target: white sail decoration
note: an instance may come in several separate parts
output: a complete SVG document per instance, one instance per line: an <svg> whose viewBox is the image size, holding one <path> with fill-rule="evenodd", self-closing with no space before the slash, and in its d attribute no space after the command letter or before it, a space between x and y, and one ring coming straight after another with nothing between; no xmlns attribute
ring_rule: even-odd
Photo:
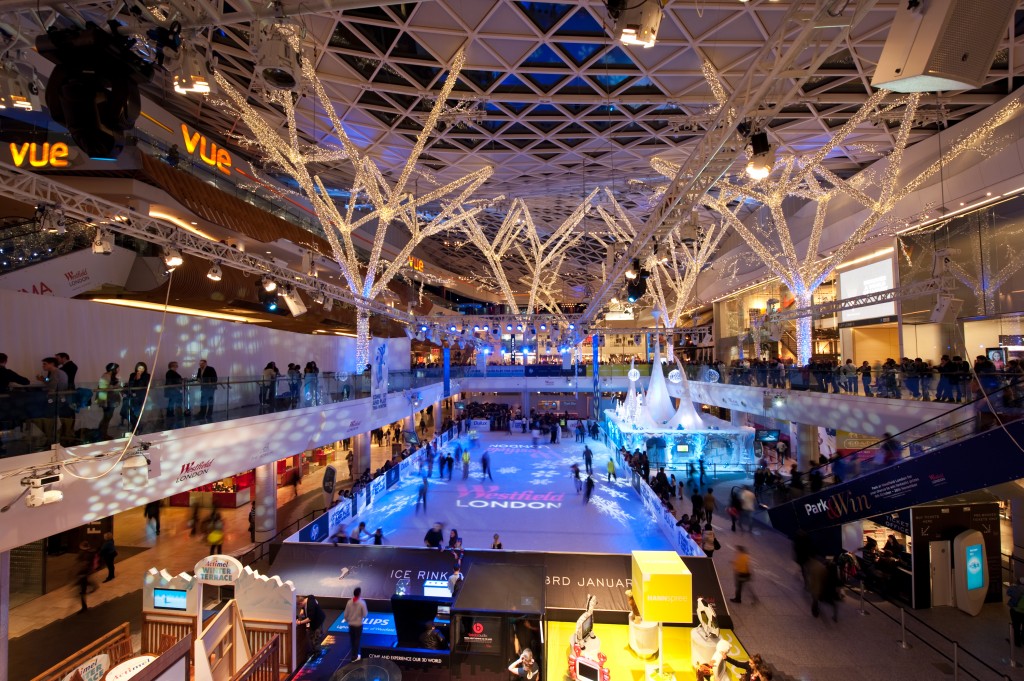
<svg viewBox="0 0 1024 681"><path fill-rule="evenodd" d="M645 410L656 428L667 428L669 420L673 418L675 411L668 390L661 361L660 338L655 341L654 355L649 384L644 402Z"/></svg>
<svg viewBox="0 0 1024 681"><path fill-rule="evenodd" d="M685 430L701 430L707 428L696 408L692 400L687 376L677 357L676 359L677 371L680 378L681 397L677 410L666 426L667 428L676 429L680 427Z"/></svg>

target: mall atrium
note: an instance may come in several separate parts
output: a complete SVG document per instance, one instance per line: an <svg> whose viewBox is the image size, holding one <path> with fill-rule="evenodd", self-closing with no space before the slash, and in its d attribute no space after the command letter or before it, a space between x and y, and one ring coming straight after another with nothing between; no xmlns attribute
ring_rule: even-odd
<svg viewBox="0 0 1024 681"><path fill-rule="evenodd" d="M1024 11L1019 0L115 0L0 0L0 681L262 681L584 679L1024 679Z"/></svg>

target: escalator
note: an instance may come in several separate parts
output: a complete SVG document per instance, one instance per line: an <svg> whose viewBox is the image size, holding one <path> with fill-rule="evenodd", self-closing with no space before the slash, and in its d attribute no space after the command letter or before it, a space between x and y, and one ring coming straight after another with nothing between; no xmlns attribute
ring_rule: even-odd
<svg viewBox="0 0 1024 681"><path fill-rule="evenodd" d="M791 537L799 530L813 533L882 514L1024 478L1024 412L1017 399L1009 399L1017 392L1012 385L992 392L988 397L959 407L941 416L892 437L891 455L898 460L893 463L877 462L884 454L874 455L884 441L864 450L846 455L816 469L827 480L831 477L835 483L815 492L801 494L791 488L782 489L783 497L767 511L773 527Z"/></svg>

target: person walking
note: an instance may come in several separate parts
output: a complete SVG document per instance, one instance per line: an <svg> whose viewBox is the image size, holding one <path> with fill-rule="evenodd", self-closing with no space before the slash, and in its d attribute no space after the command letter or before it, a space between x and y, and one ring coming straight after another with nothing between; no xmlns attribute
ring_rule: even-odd
<svg viewBox="0 0 1024 681"><path fill-rule="evenodd" d="M740 500L741 506L740 511L741 515L739 524L741 531L746 527L747 531L753 532L753 518L757 501L755 492L749 486L745 485L740 493Z"/></svg>
<svg viewBox="0 0 1024 681"><path fill-rule="evenodd" d="M252 501L248 517L248 528L251 543L256 543L256 503Z"/></svg>
<svg viewBox="0 0 1024 681"><path fill-rule="evenodd" d="M717 509L717 501L713 494L713 489L709 486L706 493L703 497L703 508L705 516L705 521L709 526L712 521L713 512Z"/></svg>
<svg viewBox="0 0 1024 681"><path fill-rule="evenodd" d="M588 475L593 475L593 453L589 446L585 446L583 454L585 466L586 471Z"/></svg>
<svg viewBox="0 0 1024 681"><path fill-rule="evenodd" d="M144 511L144 515L147 521L147 525L153 524L156 536L160 534L160 516L161 500L155 500L146 504Z"/></svg>
<svg viewBox="0 0 1024 681"><path fill-rule="evenodd" d="M470 458L471 456L469 447L462 451L462 462L463 474L462 479L467 480L469 476Z"/></svg>
<svg viewBox="0 0 1024 681"><path fill-rule="evenodd" d="M710 522L709 522L704 525L704 528L701 537L701 547L708 558L712 558L715 551L721 548L721 545L715 535L714 531Z"/></svg>
<svg viewBox="0 0 1024 681"><path fill-rule="evenodd" d="M482 472L481 480L488 479L493 482L493 478L491 474L490 461L490 450L485 448L481 456Z"/></svg>
<svg viewBox="0 0 1024 681"><path fill-rule="evenodd" d="M365 603L361 598L361 587L356 587L353 592L353 596L346 605L344 611L344 617L349 629L350 647L353 662L358 662L361 658L361 638L364 620L368 614L368 610Z"/></svg>
<svg viewBox="0 0 1024 681"><path fill-rule="evenodd" d="M691 517L695 518L699 518L703 515L704 501L698 487L693 493L690 498L692 507L691 513Z"/></svg>
<svg viewBox="0 0 1024 681"><path fill-rule="evenodd" d="M595 483L591 475L588 474L586 479L584 483L584 496L583 501L584 505L588 505L594 489Z"/></svg>
<svg viewBox="0 0 1024 681"><path fill-rule="evenodd" d="M617 477L615 465L613 458L609 458L607 464L607 481L610 482L615 479L617 483Z"/></svg>
<svg viewBox="0 0 1024 681"><path fill-rule="evenodd" d="M429 485L427 476L423 476L418 490L418 494L415 509L415 513L418 513L420 509L420 504L422 501L424 514L427 510L427 501L428 487Z"/></svg>
<svg viewBox="0 0 1024 681"><path fill-rule="evenodd" d="M78 584L81 607L79 612L83 612L88 610L88 606L86 596L96 590L97 586L91 579L91 575L95 571L96 567L97 556L95 552L87 541L82 541L79 546L79 553L77 558L76 573L76 579Z"/></svg>
<svg viewBox="0 0 1024 681"><path fill-rule="evenodd" d="M737 553L733 561L733 566L735 582L735 595L730 601L737 604L742 603L742 595L743 587L751 581L752 577L751 561L745 546L739 545L737 548ZM748 589L752 598L754 604L758 604L758 598L752 589Z"/></svg>
<svg viewBox="0 0 1024 681"><path fill-rule="evenodd" d="M104 540L100 547L98 554L102 564L106 567L108 572L107 577L102 581L105 583L113 580L115 576L115 571L114 564L117 553L113 538L113 533L108 531L104 533L103 538Z"/></svg>
<svg viewBox="0 0 1024 681"><path fill-rule="evenodd" d="M1007 601L1013 632L1013 642L1014 646L1020 648L1024 643L1024 577L1019 577L1016 583L1007 589Z"/></svg>
<svg viewBox="0 0 1024 681"><path fill-rule="evenodd" d="M583 486L583 482L581 478L581 473L578 464L574 463L571 466L571 476L573 479L577 495L581 494Z"/></svg>
<svg viewBox="0 0 1024 681"><path fill-rule="evenodd" d="M210 549L210 555L220 554L223 549L223 544L225 535L223 518L216 508L212 511L208 521L208 531L206 539Z"/></svg>

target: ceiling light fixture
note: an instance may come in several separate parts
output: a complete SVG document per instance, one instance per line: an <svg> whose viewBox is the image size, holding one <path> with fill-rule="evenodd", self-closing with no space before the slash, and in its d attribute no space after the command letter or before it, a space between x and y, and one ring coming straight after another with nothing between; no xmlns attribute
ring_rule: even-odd
<svg viewBox="0 0 1024 681"><path fill-rule="evenodd" d="M176 248L172 246L168 246L163 249L163 259L166 266L171 269L174 269L181 266L184 261L181 252Z"/></svg>
<svg viewBox="0 0 1024 681"><path fill-rule="evenodd" d="M616 38L625 45L631 45L649 48L654 46L662 17L662 0L641 0L637 3L633 0L607 0L606 4L610 15L614 21Z"/></svg>
<svg viewBox="0 0 1024 681"><path fill-rule="evenodd" d="M217 282L221 281L223 276L222 270L219 263L215 263L209 270L206 276L212 281Z"/></svg>
<svg viewBox="0 0 1024 681"><path fill-rule="evenodd" d="M750 142L751 153L749 162L746 167L746 174L754 180L762 180L768 177L772 170L775 160L775 149L769 144L767 133L762 131L751 135Z"/></svg>
<svg viewBox="0 0 1024 681"><path fill-rule="evenodd" d="M193 43L186 40L179 49L180 61L174 74L173 83L174 90L180 94L188 94L193 93L205 95L212 93L212 67L209 61L202 55L198 51Z"/></svg>
<svg viewBox="0 0 1024 681"><path fill-rule="evenodd" d="M102 228L97 228L96 234L92 243L92 253L99 254L109 255L112 251L114 244L114 237L111 232Z"/></svg>
<svg viewBox="0 0 1024 681"><path fill-rule="evenodd" d="M277 288L277 283L273 280L268 277L262 277L261 284L264 290L269 293L274 292Z"/></svg>
<svg viewBox="0 0 1024 681"><path fill-rule="evenodd" d="M275 90L294 90L298 83L298 76L301 72L301 57L291 46L290 39L300 30L298 26L288 20L279 20L273 23L263 22L260 28L256 48L256 71L267 86Z"/></svg>

